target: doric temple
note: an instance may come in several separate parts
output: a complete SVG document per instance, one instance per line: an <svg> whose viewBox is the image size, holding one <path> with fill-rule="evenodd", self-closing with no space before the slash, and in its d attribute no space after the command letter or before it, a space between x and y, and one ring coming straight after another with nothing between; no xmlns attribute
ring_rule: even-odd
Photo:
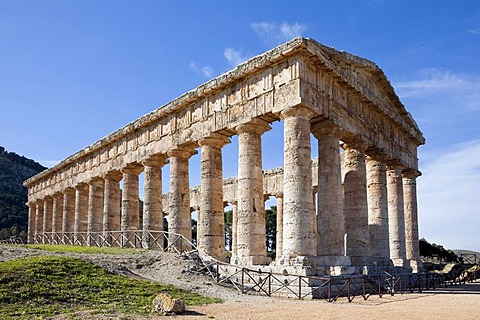
<svg viewBox="0 0 480 320"><path fill-rule="evenodd" d="M27 180L29 215L28 242L154 247L155 235L164 232L163 217L168 215L169 242L175 234L191 241L191 210L198 210L197 248L200 254L226 262L224 206L228 201L233 207L233 241L230 263L241 266L306 267L318 274L341 274L373 265L418 270L421 265L419 256L416 178L421 174L418 170L417 147L425 142L422 133L399 99L382 70L371 61L322 45L311 39L297 38L248 61L132 122L47 170ZM263 171L261 138L275 120L283 123L284 136L283 167ZM271 195L277 198L277 239L276 258L273 262L266 256L265 197ZM238 135L238 177L222 180L222 149L234 135ZM201 185L195 188L189 186L189 158L199 149L201 158ZM162 190L162 168L168 161L170 169L169 190ZM318 159L311 159L311 134L318 145ZM143 171L144 185L139 186L139 176ZM143 188L143 201L139 200L139 187Z"/></svg>

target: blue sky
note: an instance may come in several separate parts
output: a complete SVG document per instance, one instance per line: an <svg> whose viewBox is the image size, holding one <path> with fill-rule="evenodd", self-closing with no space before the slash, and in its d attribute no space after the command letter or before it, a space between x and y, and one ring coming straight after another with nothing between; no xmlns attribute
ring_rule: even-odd
<svg viewBox="0 0 480 320"><path fill-rule="evenodd" d="M423 176L418 179L420 225L420 236L449 248L479 249L480 212L477 200L480 194L480 1L398 1L388 0L354 1L115 1L46 1L0 0L0 145L50 166L128 123L244 61L296 36L310 37L326 45L355 54L373 61L385 72L407 109L414 116L428 143L419 149L420 166ZM283 133L281 123L275 123L263 140L264 170L282 164L281 142ZM236 175L237 144L235 138L224 149L224 173L225 177ZM199 183L199 155L191 159L191 185ZM168 180L168 165L164 171L164 180ZM313 142L313 156L317 152Z"/></svg>

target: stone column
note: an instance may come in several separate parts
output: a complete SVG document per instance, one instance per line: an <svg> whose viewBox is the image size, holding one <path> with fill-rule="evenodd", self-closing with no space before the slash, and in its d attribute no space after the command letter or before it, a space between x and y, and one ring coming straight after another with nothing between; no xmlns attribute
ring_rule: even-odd
<svg viewBox="0 0 480 320"><path fill-rule="evenodd" d="M29 209L28 216L28 230L27 243L30 244L34 243L35 232L36 216L36 204L34 203L28 202L27 205Z"/></svg>
<svg viewBox="0 0 480 320"><path fill-rule="evenodd" d="M378 158L380 156L372 157L368 156L366 161L367 183L368 209L369 236L370 252L374 262L380 266L391 265L390 256L389 231L388 211L387 192L386 170L385 157Z"/></svg>
<svg viewBox="0 0 480 320"><path fill-rule="evenodd" d="M52 236L51 234L52 230L52 226L53 204L53 198L50 196L46 196L44 199L44 206L43 233L44 233L43 242L45 244L51 244L52 242Z"/></svg>
<svg viewBox="0 0 480 320"><path fill-rule="evenodd" d="M343 256L345 251L344 245L345 225L345 220L343 210L343 205L342 184L340 154L339 136L340 134L339 129L331 126L317 126L313 128L313 134L318 140L318 194L317 199L318 213L316 226L318 235L317 240L317 256Z"/></svg>
<svg viewBox="0 0 480 320"><path fill-rule="evenodd" d="M189 174L188 159L195 154L195 150L192 148L180 147L167 152L170 159L170 182L169 205L169 232L181 235L188 241L192 240L190 205ZM169 246L173 246L180 251L187 251L191 249L190 246L185 243L176 235L170 234L169 237Z"/></svg>
<svg viewBox="0 0 480 320"><path fill-rule="evenodd" d="M123 177L122 200L121 215L121 230L124 237L122 245L129 247L136 247L137 245L135 230L139 230L139 179L138 175L143 171L143 166L136 164L130 164L121 170Z"/></svg>
<svg viewBox="0 0 480 320"><path fill-rule="evenodd" d="M88 182L88 205L87 224L88 242L87 240L89 246L101 246L102 244L100 240L100 233L102 230L103 210L104 198L104 179L97 177Z"/></svg>
<svg viewBox="0 0 480 320"><path fill-rule="evenodd" d="M344 197L346 240L346 254L351 257L352 265L362 266L371 264L370 257L369 244L368 215L366 177L365 152L367 144L360 141L356 141L349 144L344 144L345 151L344 156L344 167L345 171L344 186Z"/></svg>
<svg viewBox="0 0 480 320"><path fill-rule="evenodd" d="M268 123L259 119L255 119L250 122L237 126L239 150L237 194L238 198L237 217L237 256L233 258L234 263L245 265L257 265L268 264L269 260L266 256L266 235L265 212L263 197L263 181L262 166L261 143L261 135L268 130L270 130Z"/></svg>
<svg viewBox="0 0 480 320"><path fill-rule="evenodd" d="M237 236L238 216L238 203L239 202L236 201L232 202L232 257L237 257L238 253L237 246ZM230 261L233 263L233 260Z"/></svg>
<svg viewBox="0 0 480 320"><path fill-rule="evenodd" d="M223 193L222 147L230 142L228 137L218 134L214 134L211 136L200 140L199 143L201 147L201 169L200 212L197 225L197 247L200 253L210 256L220 261L226 261L225 248L225 227L224 216Z"/></svg>
<svg viewBox="0 0 480 320"><path fill-rule="evenodd" d="M422 263L420 259L419 243L418 220L417 197L416 178L422 174L419 171L414 169L407 169L402 172L403 176L403 186L404 206L405 222L406 244L406 258L408 259L413 272L420 272L422 269Z"/></svg>
<svg viewBox="0 0 480 320"><path fill-rule="evenodd" d="M309 257L316 256L316 245L314 236L312 190L311 148L310 141L310 119L313 115L312 111L301 106L297 106L285 110L281 112L281 117L284 122L284 157L283 222L283 242L282 259L288 264L290 259L294 259L297 257Z"/></svg>
<svg viewBox="0 0 480 320"><path fill-rule="evenodd" d="M81 245L85 244L86 235L87 229L87 224L88 202L88 187L86 183L81 183L75 186L75 206L74 229L74 244L77 245L77 244Z"/></svg>
<svg viewBox="0 0 480 320"><path fill-rule="evenodd" d="M53 207L52 226L53 242L57 244L59 244L60 240L64 237L61 236L63 220L63 193L55 193L53 196Z"/></svg>
<svg viewBox="0 0 480 320"><path fill-rule="evenodd" d="M389 228L390 246L390 256L395 266L404 267L407 265L406 260L405 235L404 203L403 198L403 194L402 171L403 167L395 163L391 164L388 164L387 171L387 181L388 203Z"/></svg>
<svg viewBox="0 0 480 320"><path fill-rule="evenodd" d="M120 234L121 204L121 193L119 183L123 176L121 172L117 171L110 171L103 177L104 181L104 192L103 215L102 228L104 241L109 245L115 246L119 243L114 241L114 239L119 239L118 235Z"/></svg>
<svg viewBox="0 0 480 320"><path fill-rule="evenodd" d="M149 232L159 232L163 231L163 219L162 196L162 168L167 162L167 155L156 155L156 156L146 160L142 163L144 166L144 198L143 221L143 238L142 245L144 248L157 247L163 247L163 236L157 233L150 234ZM153 244L153 238L158 238L159 244Z"/></svg>
<svg viewBox="0 0 480 320"><path fill-rule="evenodd" d="M276 259L277 261L281 258L283 250L283 194L280 194L276 195L276 230Z"/></svg>
<svg viewBox="0 0 480 320"><path fill-rule="evenodd" d="M43 200L38 200L36 203L35 223L34 230L35 242L33 243L42 243L41 239L43 239L43 228L44 208L44 204Z"/></svg>
<svg viewBox="0 0 480 320"><path fill-rule="evenodd" d="M71 188L68 188L63 191L63 207L62 230L62 239L63 243L70 244L73 240L72 233L74 232L75 214L75 189Z"/></svg>

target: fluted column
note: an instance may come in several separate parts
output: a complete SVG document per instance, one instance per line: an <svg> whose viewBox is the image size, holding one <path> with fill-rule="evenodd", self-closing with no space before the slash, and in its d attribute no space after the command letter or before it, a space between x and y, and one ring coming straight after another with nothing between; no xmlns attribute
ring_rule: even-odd
<svg viewBox="0 0 480 320"><path fill-rule="evenodd" d="M316 256L316 245L314 236L312 190L310 130L310 119L313 115L313 112L306 108L299 106L281 111L281 117L284 122L284 158L283 223L283 243L282 258L288 260L300 256Z"/></svg>
<svg viewBox="0 0 480 320"><path fill-rule="evenodd" d="M63 193L55 193L53 196L53 207L52 226L53 242L57 244L59 244L59 243L62 238L61 236L63 220Z"/></svg>
<svg viewBox="0 0 480 320"><path fill-rule="evenodd" d="M402 173L403 167L396 164L389 164L387 168L387 181L388 203L389 228L390 246L390 256L395 266L403 267L407 265L406 262L405 233L404 205L403 196L403 192Z"/></svg>
<svg viewBox="0 0 480 320"><path fill-rule="evenodd" d="M34 229L35 243L42 243L41 239L43 239L43 228L44 208L44 204L43 200L38 200L36 203L35 224Z"/></svg>
<svg viewBox="0 0 480 320"><path fill-rule="evenodd" d="M28 228L27 243L30 244L34 243L35 232L36 214L36 204L34 203L28 202L27 205L29 209L28 214Z"/></svg>
<svg viewBox="0 0 480 320"><path fill-rule="evenodd" d="M283 249L283 194L279 194L277 195L276 196L276 259L277 261L281 258Z"/></svg>
<svg viewBox="0 0 480 320"><path fill-rule="evenodd" d="M52 226L53 204L53 198L50 196L48 196L44 198L44 205L43 234L44 232L43 243L46 244L51 244L52 236L51 234L52 230Z"/></svg>
<svg viewBox="0 0 480 320"><path fill-rule="evenodd" d="M418 220L417 195L416 178L422 174L414 169L408 169L403 171L403 185L404 207L405 220L406 246L406 258L408 259L413 272L420 272L422 268L422 264L420 258L419 243Z"/></svg>
<svg viewBox="0 0 480 320"><path fill-rule="evenodd" d="M87 228L88 201L88 187L86 183L81 183L75 186L75 207L74 230L74 245L82 245L85 243Z"/></svg>
<svg viewBox="0 0 480 320"><path fill-rule="evenodd" d="M87 222L88 244L90 246L101 245L99 234L102 230L103 211L104 197L104 180L98 177L93 179L88 182L88 207Z"/></svg>
<svg viewBox="0 0 480 320"><path fill-rule="evenodd" d="M369 265L371 262L369 258L369 240L366 178L365 151L368 145L360 141L357 141L342 145L345 149L344 156L344 167L345 171L344 186L344 197L346 241L346 254L351 257L352 264L358 266Z"/></svg>
<svg viewBox="0 0 480 320"><path fill-rule="evenodd" d="M345 221L343 211L343 204L342 185L339 138L340 133L338 129L330 126L326 127L321 126L313 129L313 134L318 140L318 188L317 199L318 213L316 226L318 235L317 240L317 255L322 256L343 256L345 251L344 245Z"/></svg>
<svg viewBox="0 0 480 320"><path fill-rule="evenodd" d="M143 229L142 246L145 248L149 248L153 246L158 247L163 247L163 236L159 237L159 234L153 234L153 238L148 232L158 232L163 231L163 219L162 196L162 168L167 162L167 155L159 155L143 161L144 169L144 192ZM151 241L155 238L159 238L160 245L156 245Z"/></svg>
<svg viewBox="0 0 480 320"><path fill-rule="evenodd" d="M267 264L269 261L266 256L266 236L265 213L263 197L262 152L261 147L261 135L268 130L270 130L270 126L265 122L259 119L255 119L250 122L237 126L239 150L237 196L238 196L237 233L237 256L232 258L235 263L248 265L263 264Z"/></svg>
<svg viewBox="0 0 480 320"><path fill-rule="evenodd" d="M123 176L122 201L121 216L121 228L124 238L123 246L131 247L135 247L136 245L135 231L131 230L139 230L139 179L138 175L143 171L143 166L136 164L130 164L121 170Z"/></svg>
<svg viewBox="0 0 480 320"><path fill-rule="evenodd" d="M381 157L379 162L379 157L367 157L366 163L367 181L368 209L369 236L370 248L370 252L374 262L378 265L391 265L390 256L389 231L388 209L386 171L385 157Z"/></svg>
<svg viewBox="0 0 480 320"><path fill-rule="evenodd" d="M237 246L237 237L238 217L238 202L233 200L232 205L232 257L237 257L238 253Z"/></svg>
<svg viewBox="0 0 480 320"><path fill-rule="evenodd" d="M181 147L172 150L167 153L170 158L170 182L169 205L169 232L179 234L189 241L193 240L192 239L190 205L189 175L188 159L195 154L195 150L192 148ZM174 246L178 251L190 250L189 246L182 243L178 236L170 235L169 238L169 245Z"/></svg>
<svg viewBox="0 0 480 320"><path fill-rule="evenodd" d="M205 254L221 261L225 261L225 226L224 217L223 194L222 147L231 141L227 137L219 134L215 134L211 136L200 140L199 144L201 147L201 189L200 212L197 225L197 246L200 253Z"/></svg>
<svg viewBox="0 0 480 320"><path fill-rule="evenodd" d="M121 172L117 171L110 171L103 177L104 181L104 194L102 230L106 243L113 246L117 246L117 242L113 241L114 239L118 238L118 232L120 232L121 208L121 195L119 183L123 176Z"/></svg>
<svg viewBox="0 0 480 320"><path fill-rule="evenodd" d="M75 214L75 189L71 188L68 188L63 191L63 211L62 216L63 214L62 223L62 242L69 244L73 240L72 233L74 232Z"/></svg>

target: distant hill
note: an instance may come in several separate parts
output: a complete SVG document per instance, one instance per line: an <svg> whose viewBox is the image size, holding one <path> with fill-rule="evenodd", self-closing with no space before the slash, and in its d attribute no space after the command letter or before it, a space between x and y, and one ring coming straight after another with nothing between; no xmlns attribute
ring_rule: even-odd
<svg viewBox="0 0 480 320"><path fill-rule="evenodd" d="M47 169L35 161L19 155L13 152L8 152L5 148L0 146L0 240L7 239L12 236L19 236L26 237L27 224L28 220L28 208L25 204L27 201L27 190L23 185L23 181L40 172Z"/></svg>

